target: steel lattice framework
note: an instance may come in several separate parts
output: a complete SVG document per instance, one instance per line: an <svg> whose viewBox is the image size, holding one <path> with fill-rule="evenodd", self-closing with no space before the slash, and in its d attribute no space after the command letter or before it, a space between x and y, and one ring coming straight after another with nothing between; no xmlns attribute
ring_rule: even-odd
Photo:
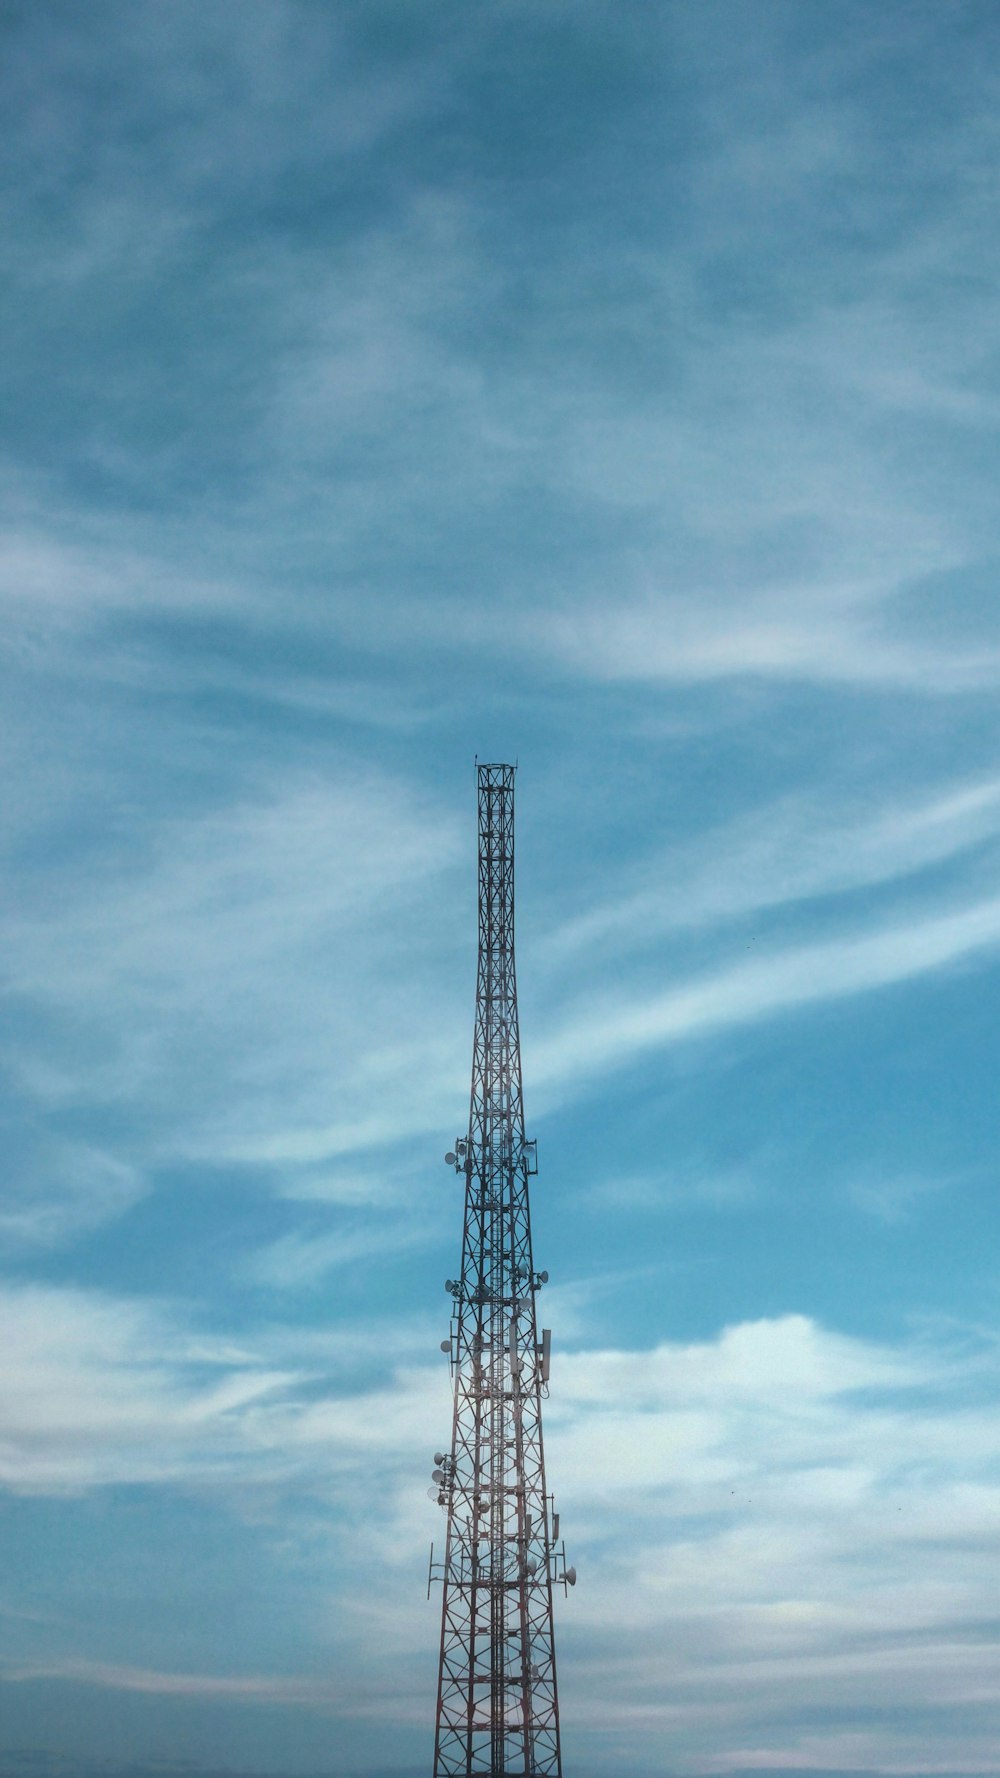
<svg viewBox="0 0 1000 1778"><path fill-rule="evenodd" d="M528 1180L536 1172L535 1143L525 1139L514 950L514 767L478 764L479 949L469 1128L446 1159L466 1180L461 1276L447 1285L455 1302L450 1337L444 1343L455 1379L451 1450L437 1455L432 1493L448 1511L444 1562L431 1562L430 1576L444 1582L433 1778L562 1778L553 1618L553 1587L576 1583L558 1541L559 1522L545 1483L541 1403L548 1390L550 1335L537 1329L536 1294L548 1277L533 1267Z"/></svg>

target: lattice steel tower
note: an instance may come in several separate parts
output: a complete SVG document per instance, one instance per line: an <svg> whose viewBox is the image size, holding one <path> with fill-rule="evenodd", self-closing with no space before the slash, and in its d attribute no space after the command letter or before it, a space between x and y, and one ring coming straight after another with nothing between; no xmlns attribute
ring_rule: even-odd
<svg viewBox="0 0 1000 1778"><path fill-rule="evenodd" d="M478 765L479 947L469 1126L445 1160L466 1180L461 1276L446 1285L454 1300L450 1338L444 1342L455 1384L451 1450L436 1455L432 1495L448 1511L444 1562L431 1561L429 1578L444 1582L433 1778L562 1778L553 1622L553 1587L575 1584L545 1481L541 1402L548 1393L550 1334L536 1323L536 1295L549 1274L534 1271L527 1180L537 1171L535 1142L525 1139L514 952L514 770L510 765Z"/></svg>

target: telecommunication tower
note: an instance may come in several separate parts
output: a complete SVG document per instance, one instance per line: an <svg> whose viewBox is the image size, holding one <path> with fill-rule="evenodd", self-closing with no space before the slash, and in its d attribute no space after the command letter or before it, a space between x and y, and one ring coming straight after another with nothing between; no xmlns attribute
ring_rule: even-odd
<svg viewBox="0 0 1000 1778"><path fill-rule="evenodd" d="M441 1348L448 1354L455 1387L451 1448L436 1455L431 1495L448 1512L444 1561L431 1560L428 1579L444 1583L433 1778L562 1778L553 1618L553 1587L576 1585L559 1538L559 1517L546 1490L541 1405L548 1392L551 1338L537 1329L536 1296L549 1274L534 1271L527 1180L537 1172L536 1143L525 1138L514 951L514 766L478 764L478 964L469 1125L445 1159L466 1182L460 1277L445 1285L453 1300L451 1331Z"/></svg>

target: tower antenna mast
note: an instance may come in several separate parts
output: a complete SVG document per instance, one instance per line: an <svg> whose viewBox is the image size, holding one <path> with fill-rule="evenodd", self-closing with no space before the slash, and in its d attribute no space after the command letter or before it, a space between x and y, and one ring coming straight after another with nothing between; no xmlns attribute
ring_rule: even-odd
<svg viewBox="0 0 1000 1778"><path fill-rule="evenodd" d="M514 949L514 766L478 763L478 963L469 1126L445 1159L466 1182L461 1276L445 1285L453 1300L451 1330L441 1349L448 1354L455 1387L451 1449L437 1453L431 1494L448 1512L444 1561L430 1561L429 1579L444 1583L433 1778L562 1778L553 1616L553 1587L574 1585L545 1478L541 1402L548 1394L551 1336L537 1328L536 1296L549 1274L534 1271L527 1181L537 1172L536 1143L525 1138Z"/></svg>

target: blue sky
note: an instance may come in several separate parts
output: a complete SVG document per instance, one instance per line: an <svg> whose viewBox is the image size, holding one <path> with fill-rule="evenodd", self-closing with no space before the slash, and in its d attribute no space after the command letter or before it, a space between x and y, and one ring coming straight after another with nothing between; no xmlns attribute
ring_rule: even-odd
<svg viewBox="0 0 1000 1778"><path fill-rule="evenodd" d="M999 23L994 5L513 0L489 4L10 0L0 21L3 354L0 429L6 976L2 1024L0 1778L319 1778L429 1771L437 1628L423 1585L440 1518L425 1489L450 1413L442 1337L462 1206L441 1158L466 1118L475 962L475 758L518 759L518 941L527 1118L541 1155L533 1218L554 1350L548 1464L580 1583L557 1623L567 1776L957 1778L997 1771L1000 1490L996 1011L1000 957L1000 617L997 601Z"/></svg>

